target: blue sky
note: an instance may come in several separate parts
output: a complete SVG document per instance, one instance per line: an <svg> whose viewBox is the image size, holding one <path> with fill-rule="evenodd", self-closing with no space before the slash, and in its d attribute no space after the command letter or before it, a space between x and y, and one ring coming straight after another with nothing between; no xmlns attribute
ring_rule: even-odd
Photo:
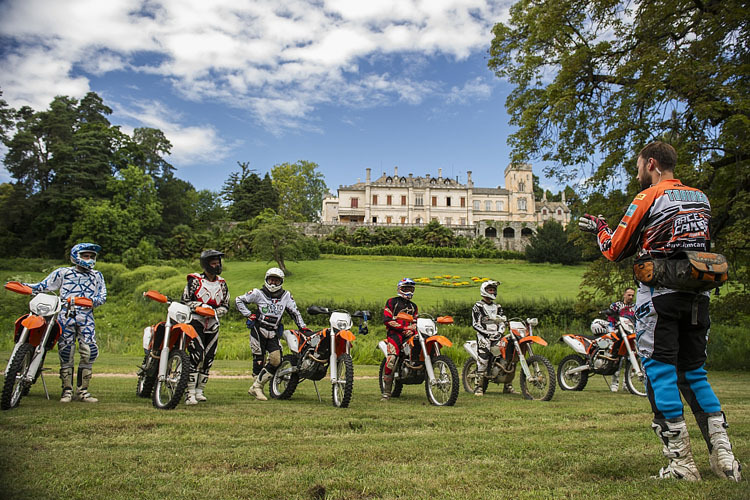
<svg viewBox="0 0 750 500"><path fill-rule="evenodd" d="M512 88L486 69L492 25L507 19L510 0L386 0L367 2L344 0L299 1L295 0L216 1L180 0L145 1L137 0L11 0L0 4L0 87L11 107L26 105L43 110L56 94L80 97L95 90L114 111L110 121L130 133L134 127L149 126L163 130L174 146L169 160L177 169L177 175L201 189L219 190L239 161L246 161L262 175L278 163L305 160L317 163L331 191L365 177L365 168L372 168L374 177L397 166L401 174L436 175L438 170L463 182L469 169L477 186L490 187L504 185L502 173L509 160L508 136L511 132L503 102ZM542 178L542 186L557 190L555 182ZM11 178L0 168L0 182ZM542 177L540 164L533 168Z"/></svg>

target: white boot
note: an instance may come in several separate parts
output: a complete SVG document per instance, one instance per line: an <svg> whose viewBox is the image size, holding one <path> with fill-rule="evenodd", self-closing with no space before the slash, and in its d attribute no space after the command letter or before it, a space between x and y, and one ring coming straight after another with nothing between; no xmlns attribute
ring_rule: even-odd
<svg viewBox="0 0 750 500"><path fill-rule="evenodd" d="M668 465L660 469L658 475L651 477L656 479L667 478L682 479L692 481L699 481L701 477L691 453L690 442L687 427L683 417L678 419L653 421L651 426L656 434L663 442L663 455L671 460Z"/></svg>
<svg viewBox="0 0 750 500"><path fill-rule="evenodd" d="M248 393L254 396L258 400L263 401L267 401L267 397L263 394L263 388L265 384L270 378L270 373L264 369L260 373L256 378L255 381L248 391Z"/></svg>
<svg viewBox="0 0 750 500"><path fill-rule="evenodd" d="M738 482L741 480L741 466L734 456L731 447L726 429L728 426L723 412L709 415L707 420L710 443L710 453L709 460L712 471L720 478L732 480Z"/></svg>
<svg viewBox="0 0 750 500"><path fill-rule="evenodd" d="M190 372L188 383L188 389L186 398L185 403L187 405L197 405L198 403L196 396L196 383L198 379L198 372Z"/></svg>
<svg viewBox="0 0 750 500"><path fill-rule="evenodd" d="M208 376L201 373L199 373L197 383L196 382L195 398L198 402L202 402L207 401L207 399L204 394L204 389L206 385L208 380Z"/></svg>
<svg viewBox="0 0 750 500"><path fill-rule="evenodd" d="M610 387L611 392L618 392L619 386L619 375L622 369L624 358L621 358L617 370L612 376Z"/></svg>

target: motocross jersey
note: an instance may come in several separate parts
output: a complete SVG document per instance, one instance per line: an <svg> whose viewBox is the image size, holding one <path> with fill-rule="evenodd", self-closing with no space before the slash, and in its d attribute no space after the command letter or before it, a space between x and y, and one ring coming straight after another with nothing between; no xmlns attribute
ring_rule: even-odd
<svg viewBox="0 0 750 500"><path fill-rule="evenodd" d="M410 323L404 320L395 319L400 312L404 312L413 316L415 321L418 316L418 306L413 302L400 296L396 296L387 300L384 310L384 323L386 327L388 335L402 335L405 327ZM399 326L394 326L388 323L395 321Z"/></svg>
<svg viewBox="0 0 750 500"><path fill-rule="evenodd" d="M263 336L267 338L275 337L285 311L289 314L300 329L306 328L305 323L290 292L282 289L278 297L273 297L269 295L262 289L255 289L243 295L237 297L235 301L237 308L243 316L250 317L252 313L247 304L257 304L258 308L258 313L256 323L258 329Z"/></svg>
<svg viewBox="0 0 750 500"><path fill-rule="evenodd" d="M635 303L627 304L622 301L618 301L610 304L610 309L619 312L620 317L627 318L634 323L635 321ZM609 322L614 322L615 317L611 317Z"/></svg>
<svg viewBox="0 0 750 500"><path fill-rule="evenodd" d="M493 303L489 304L482 300L476 302L472 309L472 326L477 332L491 340L501 337L505 330L505 325L494 321L496 317L504 315L500 305Z"/></svg>
<svg viewBox="0 0 750 500"><path fill-rule="evenodd" d="M190 306L192 310L196 307L206 305L210 306L215 309L216 317L204 317L193 313L191 320L199 322L203 326L203 330L207 333L215 333L219 327L219 318L228 313L230 295L228 291L228 287L224 279L219 276L213 281L209 280L204 273L199 274L192 273L187 276L187 283L182 295L181 303Z"/></svg>

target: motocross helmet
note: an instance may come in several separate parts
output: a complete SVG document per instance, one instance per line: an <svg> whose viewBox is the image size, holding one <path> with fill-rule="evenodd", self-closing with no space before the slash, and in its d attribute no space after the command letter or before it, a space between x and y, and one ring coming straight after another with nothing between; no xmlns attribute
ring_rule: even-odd
<svg viewBox="0 0 750 500"><path fill-rule="evenodd" d="M278 292L282 288L283 282L285 276L282 270L274 267L267 270L265 274L264 283L264 288L268 291L272 293ZM282 283L276 284L272 284L267 281L271 277L275 277L280 279Z"/></svg>
<svg viewBox="0 0 750 500"><path fill-rule="evenodd" d="M408 278L405 278L398 282L397 291L399 296L408 300L412 298L415 290L416 283L412 279Z"/></svg>
<svg viewBox="0 0 750 500"><path fill-rule="evenodd" d="M101 246L93 243L80 243L72 246L70 253L70 258L72 263L85 269L90 270L94 268L96 260L96 256L94 259L83 259L79 256L81 252L92 252L98 255L101 251Z"/></svg>
<svg viewBox="0 0 750 500"><path fill-rule="evenodd" d="M489 280L482 283L480 287L480 294L482 298L487 298L493 301L497 298L497 293L498 281ZM495 291L491 291L492 288Z"/></svg>
<svg viewBox="0 0 750 500"><path fill-rule="evenodd" d="M608 333L608 327L609 325L607 321L602 319L594 319L591 324L590 327L592 334L597 336L604 335Z"/></svg>
<svg viewBox="0 0 750 500"><path fill-rule="evenodd" d="M221 260L225 253L213 249L209 249L202 252L200 256L200 264L204 271L215 276L221 275L222 270L222 265ZM218 257L219 259L219 264L214 266L209 266L210 261Z"/></svg>

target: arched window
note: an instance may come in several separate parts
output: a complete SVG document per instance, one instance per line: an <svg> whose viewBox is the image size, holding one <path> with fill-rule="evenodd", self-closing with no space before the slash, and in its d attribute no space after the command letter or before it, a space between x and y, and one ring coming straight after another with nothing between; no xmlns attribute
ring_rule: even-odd
<svg viewBox="0 0 750 500"><path fill-rule="evenodd" d="M562 215L562 211L559 207L557 210L557 215Z"/></svg>
<svg viewBox="0 0 750 500"><path fill-rule="evenodd" d="M388 183L389 184L393 182L392 176L391 178L390 176L386 178L386 183Z"/></svg>
<svg viewBox="0 0 750 500"><path fill-rule="evenodd" d="M515 238L515 232L513 228L508 227L503 230L503 237L506 238Z"/></svg>
<svg viewBox="0 0 750 500"><path fill-rule="evenodd" d="M533 235L533 231L529 228L523 228L521 231L521 236L524 237L530 237Z"/></svg>
<svg viewBox="0 0 750 500"><path fill-rule="evenodd" d="M546 208L543 208L541 212L542 214L542 216L546 216L547 214L548 213Z"/></svg>
<svg viewBox="0 0 750 500"><path fill-rule="evenodd" d="M524 190L525 185L523 181L521 181L520 183L519 181L518 187L519 191L523 192Z"/></svg>
<svg viewBox="0 0 750 500"><path fill-rule="evenodd" d="M522 211L526 211L527 209L527 202L526 198L519 198L517 204L518 202L518 210Z"/></svg>
<svg viewBox="0 0 750 500"><path fill-rule="evenodd" d="M497 236L497 232L496 228L492 227L487 227L485 230L485 237L490 238L496 238Z"/></svg>

